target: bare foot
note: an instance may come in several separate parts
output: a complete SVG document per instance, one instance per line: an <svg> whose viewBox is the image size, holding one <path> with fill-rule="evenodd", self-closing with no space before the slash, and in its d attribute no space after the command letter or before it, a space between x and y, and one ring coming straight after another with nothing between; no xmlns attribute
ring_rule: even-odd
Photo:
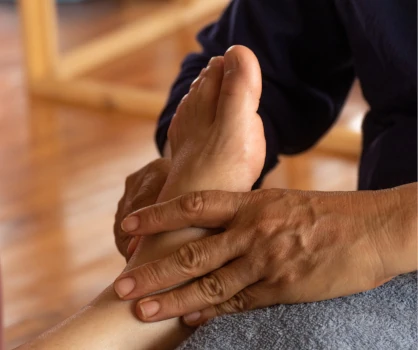
<svg viewBox="0 0 418 350"><path fill-rule="evenodd" d="M249 191L261 172L265 157L265 141L262 122L257 113L261 91L261 74L257 58L248 48L236 46L226 52L225 56L212 59L209 65L192 85L189 94L183 99L178 108L169 130L169 139L172 152L172 168L158 200L161 202L191 191L210 190ZM185 243L211 233L206 230L190 229L148 237L144 237L125 270L128 270L142 263L162 257L175 250Z"/></svg>
<svg viewBox="0 0 418 350"><path fill-rule="evenodd" d="M265 142L262 122L257 113L261 91L261 72L255 55L246 47L236 46L226 52L225 56L213 58L208 67L192 85L189 93L180 104L168 132L174 166L168 177L167 182L158 200L166 200L187 192L213 189L235 191L249 191L261 172L265 156Z"/></svg>

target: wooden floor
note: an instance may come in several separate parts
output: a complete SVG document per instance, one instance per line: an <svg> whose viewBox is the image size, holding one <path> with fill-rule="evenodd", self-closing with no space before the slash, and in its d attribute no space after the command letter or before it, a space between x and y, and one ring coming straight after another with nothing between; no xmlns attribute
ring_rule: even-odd
<svg viewBox="0 0 418 350"><path fill-rule="evenodd" d="M135 116L106 113L29 98L26 94L17 16L13 6L2 4L0 8L0 144L0 241L4 305L4 318L6 349L10 349L45 330L77 310L97 294L117 276L124 264L113 243L112 224L117 201L122 193L124 177L158 156L153 141L155 122ZM94 77L119 84L126 84L167 91L178 71L181 58L188 52L198 48L193 38L200 24L175 33L169 37L91 73ZM84 5L67 5L60 8L62 49L67 49L159 6L164 6L164 1L99 1ZM356 189L356 160L326 156L313 151L293 159L284 159L282 166L268 177L265 186L270 187L276 186L307 189L335 190ZM353 92L353 102L345 109L343 122L358 124L361 111L365 108L357 86ZM292 169L292 176L286 176L286 169Z"/></svg>

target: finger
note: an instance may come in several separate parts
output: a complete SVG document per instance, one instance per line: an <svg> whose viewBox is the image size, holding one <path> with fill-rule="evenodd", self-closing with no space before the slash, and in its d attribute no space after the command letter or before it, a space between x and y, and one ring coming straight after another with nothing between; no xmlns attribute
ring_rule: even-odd
<svg viewBox="0 0 418 350"><path fill-rule="evenodd" d="M117 278L114 284L115 291L121 299L127 300L137 298L173 286L186 282L196 277L199 277L219 268L229 261L238 257L245 249L243 240L235 239L233 233L230 235L226 232L183 245L180 249L166 257L143 265L122 274ZM229 244L231 240L237 240L233 244Z"/></svg>
<svg viewBox="0 0 418 350"><path fill-rule="evenodd" d="M113 229L115 241L117 247L119 252L128 260L127 254L127 248L132 237L121 229L120 226L120 220L116 218L114 223L114 227Z"/></svg>
<svg viewBox="0 0 418 350"><path fill-rule="evenodd" d="M136 217L129 215L139 209L155 204L159 194L160 190L157 190L157 187L154 188L154 186L149 184L142 185L135 198L130 205L130 212L126 213L125 218L121 221L120 227L124 234L130 235L130 232L138 227L139 223Z"/></svg>
<svg viewBox="0 0 418 350"><path fill-rule="evenodd" d="M128 245L126 252L126 257L128 261L129 261L135 251L139 243L141 236L136 236L132 238L131 239Z"/></svg>
<svg viewBox="0 0 418 350"><path fill-rule="evenodd" d="M148 165L127 177L125 184L125 188L123 196L119 201L114 223L114 231L116 244L120 252L129 260L126 255L131 236L124 231L121 226L122 220L129 214L135 210L155 203L161 189L164 184L172 162L169 159L159 158L148 164ZM141 187L145 183L145 186Z"/></svg>
<svg viewBox="0 0 418 350"><path fill-rule="evenodd" d="M137 315L141 320L153 322L167 319L201 310L210 306L223 303L248 286L256 282L260 277L249 260L244 258L239 258L219 269L188 285L170 291L165 293L152 296L139 301L136 308Z"/></svg>
<svg viewBox="0 0 418 350"><path fill-rule="evenodd" d="M155 204L160 192L166 181L169 171L170 167L170 163L164 159L158 159L162 161L158 161L153 162L154 166L149 168L147 172L144 176L138 192L134 197L132 203L132 211L135 211L143 207L150 205Z"/></svg>
<svg viewBox="0 0 418 350"><path fill-rule="evenodd" d="M143 177L139 189L132 188L131 191L138 191L133 198L132 202L127 204L130 210L127 213L125 210L125 216L120 226L123 232L128 232L135 229L138 224L136 218L128 220L126 220L132 212L155 203L165 183L170 166L170 162L162 159L160 162L153 162L154 166L150 166L148 171Z"/></svg>
<svg viewBox="0 0 418 350"><path fill-rule="evenodd" d="M183 322L188 326L195 327L206 322L211 319L226 314L232 314L267 307L275 304L274 295L263 286L261 281L260 281L242 290L227 301L190 314L187 314L182 317Z"/></svg>
<svg viewBox="0 0 418 350"><path fill-rule="evenodd" d="M121 229L121 223L127 214L131 212L132 197L132 193L129 189L133 186L133 177L137 174L133 174L128 176L125 182L124 192L122 197L118 203L117 210L114 221L113 229L115 240L116 245L120 253L127 259L126 253L128 245L130 241L131 236Z"/></svg>
<svg viewBox="0 0 418 350"><path fill-rule="evenodd" d="M171 231L192 226L204 228L210 228L227 227L227 225L235 216L241 204L245 194L241 193L218 191L201 191L187 194L176 198L167 202L154 205L139 210L131 214L126 220L136 220L137 224L136 229L129 231L130 234L137 235L148 235L166 231ZM125 220L123 224L125 228Z"/></svg>

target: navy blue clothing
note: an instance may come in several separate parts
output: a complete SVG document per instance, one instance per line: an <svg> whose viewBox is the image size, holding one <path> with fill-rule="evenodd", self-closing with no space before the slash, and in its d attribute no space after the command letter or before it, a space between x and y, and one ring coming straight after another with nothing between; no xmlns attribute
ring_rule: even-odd
<svg viewBox="0 0 418 350"><path fill-rule="evenodd" d="M218 21L202 30L197 37L203 48L201 53L190 54L183 62L181 73L174 84L167 104L160 118L156 135L158 147L162 151L170 121L180 100L188 91L190 85L211 57L221 55L233 44L245 45L254 51L260 62L263 81L263 91L260 103L259 113L263 120L267 145L267 154L262 176L276 165L278 155L283 154L293 154L304 151L317 142L334 123L345 100L355 76L359 78L364 95L370 106L363 124L363 147L359 175L359 189L381 189L417 181L417 0L233 0Z"/></svg>

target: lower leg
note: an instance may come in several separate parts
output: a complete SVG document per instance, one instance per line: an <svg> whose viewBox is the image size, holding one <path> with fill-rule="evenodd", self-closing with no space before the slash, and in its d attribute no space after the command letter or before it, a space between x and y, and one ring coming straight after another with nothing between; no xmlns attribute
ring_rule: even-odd
<svg viewBox="0 0 418 350"><path fill-rule="evenodd" d="M238 89L247 86L248 90L260 93L260 78L255 58L248 51L241 52L242 48L238 48L226 55L226 60L249 60L250 73L245 65L223 78L223 66L210 67L205 76L198 81L191 90L188 98L180 107L170 132L170 140L173 152L173 169L162 192L160 200L166 200L189 191L208 189L238 190L242 191L249 190L261 171L265 146L261 122L256 113L259 96L251 97L247 105L244 98L248 98L248 91L243 91L241 102L227 100L219 95L220 85L225 89ZM77 349L170 349L175 347L192 332L180 322L178 318L155 323L143 323L136 318L134 311L136 302L119 300L111 285L92 302L75 315L20 349L58 349L62 350ZM208 231L197 229L189 229L150 238L134 254L127 267L129 269L167 254L186 242L206 235ZM199 119L192 114L201 107ZM252 71L256 64L256 74ZM244 79L247 85L241 84Z"/></svg>

